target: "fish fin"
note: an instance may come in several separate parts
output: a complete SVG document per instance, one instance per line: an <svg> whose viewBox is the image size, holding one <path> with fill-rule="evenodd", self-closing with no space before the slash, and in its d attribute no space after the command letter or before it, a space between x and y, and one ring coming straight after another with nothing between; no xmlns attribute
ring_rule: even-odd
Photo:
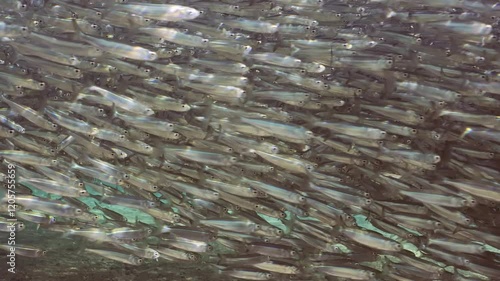
<svg viewBox="0 0 500 281"><path fill-rule="evenodd" d="M202 125L202 129L206 132L209 127L209 125L211 120L210 116L212 116L212 111L213 99L211 98L206 98L205 100L206 108L204 112L205 119L203 120ZM209 135L208 133L207 136Z"/></svg>
<svg viewBox="0 0 500 281"><path fill-rule="evenodd" d="M99 203L101 203L102 204L106 197L109 197L104 191L101 197L100 196Z"/></svg>
<svg viewBox="0 0 500 281"><path fill-rule="evenodd" d="M110 114L109 119L110 117L111 121L113 121L117 119L118 119L117 114L116 107L115 103L112 103L112 106L110 110ZM120 118L119 120L121 120Z"/></svg>
<svg viewBox="0 0 500 281"><path fill-rule="evenodd" d="M73 33L73 37L72 39L76 41L82 41L83 33L83 32L79 26L76 20L76 18L72 18L72 25L75 32Z"/></svg>
<svg viewBox="0 0 500 281"><path fill-rule="evenodd" d="M85 251L87 244L87 240L83 239L81 240L83 240L80 244L80 246L77 251L78 256L79 255L83 254L84 250ZM99 241L96 241L97 244L99 244Z"/></svg>
<svg viewBox="0 0 500 281"><path fill-rule="evenodd" d="M103 208L102 204L101 206L102 202L103 201L96 202L98 201L94 201L95 207L94 205L94 209L97 208L95 209L102 210Z"/></svg>
<svg viewBox="0 0 500 281"><path fill-rule="evenodd" d="M384 71L385 82L384 85L384 90L382 94L382 98L385 99L386 99L391 96L397 86L395 84L396 80L393 74L389 71Z"/></svg>
<svg viewBox="0 0 500 281"><path fill-rule="evenodd" d="M385 217L385 213L386 209L385 211L385 206L378 204L381 208L381 214L380 214L382 218Z"/></svg>
<svg viewBox="0 0 500 281"><path fill-rule="evenodd" d="M417 246L419 250L425 251L426 248L430 245L429 242L429 238L426 236L421 236L418 242L419 244Z"/></svg>
<svg viewBox="0 0 500 281"><path fill-rule="evenodd" d="M185 85L185 83L183 79L182 79L178 76L176 77L177 83L177 87L179 88L183 88Z"/></svg>
<svg viewBox="0 0 500 281"><path fill-rule="evenodd" d="M311 113L312 112L306 112L308 113L304 114L303 118L302 118L306 123L308 127L315 127L315 125L314 124L320 120Z"/></svg>
<svg viewBox="0 0 500 281"><path fill-rule="evenodd" d="M455 234L463 230L467 228L465 228L459 225L456 225L455 228L454 228L452 233Z"/></svg>

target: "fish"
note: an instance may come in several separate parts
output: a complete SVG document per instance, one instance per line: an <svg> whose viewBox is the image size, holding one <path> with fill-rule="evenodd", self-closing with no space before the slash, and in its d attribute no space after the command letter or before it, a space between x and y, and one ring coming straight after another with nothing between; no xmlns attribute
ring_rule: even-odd
<svg viewBox="0 0 500 281"><path fill-rule="evenodd" d="M10 235L13 228L23 243L0 247L7 256L15 245L16 254L46 264L44 271L22 270L26 280L51 280L59 278L112 280L101 273L106 271L125 278L188 280L497 280L500 257L499 213L500 93L499 5L493 1L453 0L396 0L336 1L308 0L232 1L74 0L4 0L0 5L0 174L0 235Z"/></svg>

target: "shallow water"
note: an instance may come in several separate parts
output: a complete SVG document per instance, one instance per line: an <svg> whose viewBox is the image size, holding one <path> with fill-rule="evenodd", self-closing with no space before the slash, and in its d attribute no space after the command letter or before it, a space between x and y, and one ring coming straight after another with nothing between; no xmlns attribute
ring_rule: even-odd
<svg viewBox="0 0 500 281"><path fill-rule="evenodd" d="M0 161L4 187L0 189L0 249L2 253L0 280L453 280L500 280L499 206L500 198L500 106L499 5L493 1L369 1L323 1L301 0L251 1L99 1L88 0L28 1L4 0L0 5L0 92ZM140 255L145 249L160 255L158 260ZM10 219L17 219L17 231L10 231ZM93 250L108 251L102 257Z"/></svg>

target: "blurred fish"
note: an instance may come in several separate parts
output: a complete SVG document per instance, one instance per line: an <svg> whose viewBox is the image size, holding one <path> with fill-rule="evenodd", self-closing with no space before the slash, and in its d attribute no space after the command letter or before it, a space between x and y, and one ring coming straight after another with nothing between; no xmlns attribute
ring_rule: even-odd
<svg viewBox="0 0 500 281"><path fill-rule="evenodd" d="M4 0L0 5L0 156L4 185L0 186L0 231L9 233L13 228L33 245L16 248L19 255L44 258L44 249L59 253L60 246L69 243L82 250L65 257L81 257L77 269L100 256L111 261L97 265L107 270L115 262L142 267L125 268L123 278L214 280L498 280L499 216L500 91L499 6L495 1L449 0L414 0L323 1L319 0L209 1L51 0ZM25 272L28 279L57 279L53 270ZM15 199L16 222L10 221L14 213L8 205ZM67 263L55 256L62 269ZM82 279L67 271L67 278Z"/></svg>

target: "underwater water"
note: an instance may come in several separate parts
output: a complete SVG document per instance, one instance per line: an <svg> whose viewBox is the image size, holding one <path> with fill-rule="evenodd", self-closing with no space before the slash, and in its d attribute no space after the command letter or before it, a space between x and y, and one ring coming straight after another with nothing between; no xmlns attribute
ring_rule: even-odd
<svg viewBox="0 0 500 281"><path fill-rule="evenodd" d="M0 280L67 281L274 280L378 280L382 281L473 280L500 280L500 3L488 0L225 0L217 1L173 0L0 0L0 172Z"/></svg>

